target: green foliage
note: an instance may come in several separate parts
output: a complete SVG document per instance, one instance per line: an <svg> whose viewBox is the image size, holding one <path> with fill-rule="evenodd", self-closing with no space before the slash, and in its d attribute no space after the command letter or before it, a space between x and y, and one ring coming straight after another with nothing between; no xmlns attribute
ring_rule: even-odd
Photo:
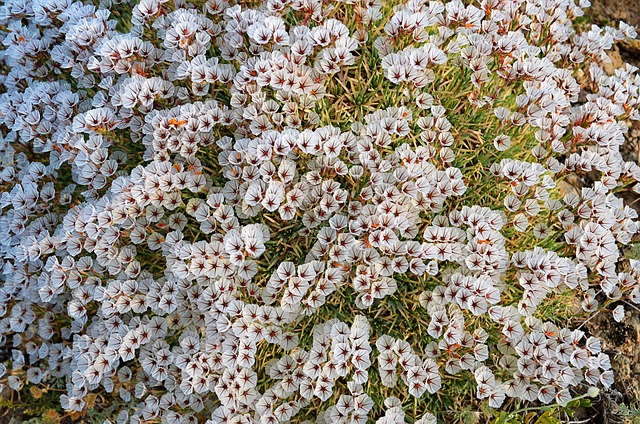
<svg viewBox="0 0 640 424"><path fill-rule="evenodd" d="M579 408L588 408L592 406L590 399L579 397L569 402L566 406L558 405L559 404L545 406L526 408L520 409L510 413L506 411L501 411L497 417L492 422L492 424L562 424L562 422L558 417L563 414L571 418L575 416Z"/></svg>

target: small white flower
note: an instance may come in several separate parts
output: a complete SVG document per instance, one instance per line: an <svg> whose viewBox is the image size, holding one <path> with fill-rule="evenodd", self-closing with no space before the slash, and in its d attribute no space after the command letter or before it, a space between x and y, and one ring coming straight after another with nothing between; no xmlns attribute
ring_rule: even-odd
<svg viewBox="0 0 640 424"><path fill-rule="evenodd" d="M623 305L619 305L614 309L613 314L614 320L617 322L621 322L624 320L625 314L624 306Z"/></svg>

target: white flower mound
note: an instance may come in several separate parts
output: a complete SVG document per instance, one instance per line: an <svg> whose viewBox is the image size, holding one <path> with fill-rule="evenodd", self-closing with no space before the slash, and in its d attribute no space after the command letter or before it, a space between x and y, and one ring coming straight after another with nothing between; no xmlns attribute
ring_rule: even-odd
<svg viewBox="0 0 640 424"><path fill-rule="evenodd" d="M630 25L577 32L572 24L588 1L480 0L479 8L461 3L411 0L390 10L379 1L266 0L253 9L221 1L140 0L126 21L128 6L105 0L99 7L70 0L7 0L1 7L0 188L0 349L11 354L7 366L0 364L0 386L16 390L40 383L62 386L61 408L82 412L88 393L99 392L120 408L112 418L120 423L159 419L171 423L257 423L295 422L312 405L324 404L315 418L317 423L403 423L436 423L434 414L406 417L401 400L393 396L374 406L371 380L421 399L437 393L448 376L462 374L475 379L478 397L498 409L507 397L565 405L582 387L613 384L611 365L597 338L535 318L538 306L554 293L573 290L588 313L615 302L614 319L624 320L623 302L640 304L640 262L624 259L619 249L638 235L637 213L615 195L624 188L639 191L640 168L620 156L628 120L640 118L640 76L631 65L607 75L598 65L616 40L636 35ZM435 82L445 70L469 81L468 110L485 111L500 133L485 136L502 160L484 164L487 178L511 188L492 205L468 204L470 175L455 165L457 141L466 128L454 128ZM335 98L326 91L349 68L373 60L387 87L398 87L398 104L384 105L346 128L331 125L315 106ZM429 322L423 347L372 329L369 311L403 289L399 277L433 276L441 283L417 297ZM568 174L594 172L599 180L578 193L558 198L556 184ZM359 311L344 322L326 315L325 305L339 304L347 292ZM538 141L527 161L508 158L525 131ZM535 245L552 234L566 249L556 253ZM498 84L517 90L511 109L494 87ZM308 241L309 250L291 257L297 246L281 247L292 237ZM532 235L530 250L513 252L513 243L521 234ZM509 304L503 299L507 284L517 285L522 298ZM496 335L469 324L476 316L496 325ZM578 104L581 83L588 94Z"/></svg>

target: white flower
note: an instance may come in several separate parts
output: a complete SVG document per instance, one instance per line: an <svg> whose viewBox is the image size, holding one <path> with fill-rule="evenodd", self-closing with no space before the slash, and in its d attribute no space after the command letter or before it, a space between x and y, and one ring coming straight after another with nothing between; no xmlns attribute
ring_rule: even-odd
<svg viewBox="0 0 640 424"><path fill-rule="evenodd" d="M617 322L622 322L625 316L625 311L623 305L619 305L614 309L613 314L614 320Z"/></svg>

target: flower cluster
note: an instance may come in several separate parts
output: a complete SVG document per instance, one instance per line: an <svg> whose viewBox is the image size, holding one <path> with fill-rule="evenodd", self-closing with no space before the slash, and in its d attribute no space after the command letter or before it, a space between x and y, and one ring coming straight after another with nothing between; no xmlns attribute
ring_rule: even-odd
<svg viewBox="0 0 640 424"><path fill-rule="evenodd" d="M385 334L375 342L379 352L378 360L380 375L383 384L388 387L394 387L397 382L397 368L399 364L402 371L400 376L407 387L410 395L419 398L427 391L432 394L438 391L441 386L441 380L436 362L431 357L424 360L414 353L409 343L403 340L397 340Z"/></svg>
<svg viewBox="0 0 640 424"><path fill-rule="evenodd" d="M99 417L106 423L275 423L309 420L319 423L430 423L453 421L437 404L448 384L463 379L473 382L473 396L494 408L504 407L507 398L565 405L592 386L611 387L614 373L598 339L541 313L557 295L571 300L585 315L607 311L621 322L627 308L640 303L640 261L625 257L626 247L638 241L638 212L622 199L640 193L640 167L621 154L630 120L640 120L640 73L631 64L608 73L602 67L614 42L637 35L632 26L582 28L577 22L588 0L481 0L474 6L461 1L368 1L268 0L250 3L221 0L141 0L133 7L121 1L7 0L0 7L0 347L9 359L0 365L0 391L42 386L61 391L60 406L75 419L93 409L98 398L112 405ZM585 182L579 191L561 190L561 181L577 176Z"/></svg>

